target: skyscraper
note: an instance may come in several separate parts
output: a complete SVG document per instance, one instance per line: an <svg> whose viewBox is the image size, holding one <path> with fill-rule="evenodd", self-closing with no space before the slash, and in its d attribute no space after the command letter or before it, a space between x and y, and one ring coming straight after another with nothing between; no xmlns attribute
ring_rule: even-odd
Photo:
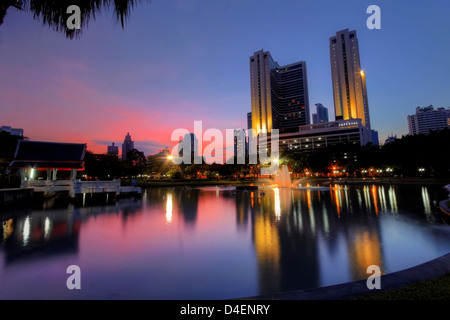
<svg viewBox="0 0 450 320"><path fill-rule="evenodd" d="M261 50L256 52L250 58L251 94L251 117L252 127L258 135L263 129L270 133L274 129L279 129L280 133L298 130L298 126L310 123L309 103L306 68L306 63L302 61L283 66L279 66L273 59L269 52Z"/></svg>
<svg viewBox="0 0 450 320"><path fill-rule="evenodd" d="M363 127L371 129L368 105L366 85L365 72L361 69L360 62L359 48L356 30L350 31L347 29L337 32L335 36L329 38L330 50L330 54L335 113L336 120L347 120L361 118Z"/></svg>
<svg viewBox="0 0 450 320"><path fill-rule="evenodd" d="M252 129L252 113L250 112L248 113L247 114L247 129L249 129L247 130Z"/></svg>
<svg viewBox="0 0 450 320"><path fill-rule="evenodd" d="M188 163L184 163L187 164L201 164L203 159L201 155L200 154L201 150L199 150L198 141L198 140L194 133L187 133L180 142L178 146L178 151L181 157L182 155L183 157L184 152L190 152L190 157Z"/></svg>
<svg viewBox="0 0 450 320"><path fill-rule="evenodd" d="M122 159L125 160L126 160L127 154L130 150L134 149L134 140L133 142L129 133L127 133L126 138L125 136L124 142L122 145Z"/></svg>
<svg viewBox="0 0 450 320"><path fill-rule="evenodd" d="M320 103L316 103L318 104L315 104L316 108L316 113L312 115L313 119L313 124L315 124L329 122L328 111L329 110Z"/></svg>
<svg viewBox="0 0 450 320"><path fill-rule="evenodd" d="M247 147L245 130L241 129L235 129L234 132L234 156L238 158L239 159L245 159L247 152L248 147Z"/></svg>
<svg viewBox="0 0 450 320"><path fill-rule="evenodd" d="M432 105L424 108L418 107L416 109L416 113L412 115L408 115L407 117L409 133L410 135L423 134L428 134L430 130L441 130L445 128L450 128L450 108L439 108L435 109Z"/></svg>

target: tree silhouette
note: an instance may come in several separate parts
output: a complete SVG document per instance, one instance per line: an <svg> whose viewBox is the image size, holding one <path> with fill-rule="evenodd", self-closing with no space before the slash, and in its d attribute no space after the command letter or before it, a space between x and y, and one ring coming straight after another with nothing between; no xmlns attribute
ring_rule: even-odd
<svg viewBox="0 0 450 320"><path fill-rule="evenodd" d="M2 25L8 9L12 7L24 11L31 12L36 20L40 21L45 25L50 27L57 32L63 32L67 38L79 37L84 27L87 27L88 23L91 18L95 20L97 14L105 10L112 9L116 20L123 28L129 16L131 9L144 0L0 0L0 26ZM76 5L80 8L81 14L81 29L71 29L67 28L66 23L67 19L71 16L71 13L67 13L67 8L72 5Z"/></svg>
<svg viewBox="0 0 450 320"><path fill-rule="evenodd" d="M127 173L132 176L136 176L143 173L143 172L147 166L147 159L144 154L144 153L136 149L131 149L133 150L128 151L126 159L127 169Z"/></svg>

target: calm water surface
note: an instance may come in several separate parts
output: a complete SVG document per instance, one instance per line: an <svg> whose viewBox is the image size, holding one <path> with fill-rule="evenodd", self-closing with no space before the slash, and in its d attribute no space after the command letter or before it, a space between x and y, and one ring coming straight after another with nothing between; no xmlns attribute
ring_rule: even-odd
<svg viewBox="0 0 450 320"><path fill-rule="evenodd" d="M378 265L385 274L408 268L450 252L450 229L438 207L438 202L446 198L448 194L440 187L404 186L343 186L335 188L291 189L265 189L263 197L257 192L234 192L234 187L180 188L144 189L142 199L125 199L116 203L106 202L102 205L46 203L44 207L1 212L0 265L0 299L222 299L244 297L283 291L318 287L367 278L366 270L369 265ZM66 272L69 265L78 265L81 270L81 290L67 290L66 281L69 276Z"/></svg>

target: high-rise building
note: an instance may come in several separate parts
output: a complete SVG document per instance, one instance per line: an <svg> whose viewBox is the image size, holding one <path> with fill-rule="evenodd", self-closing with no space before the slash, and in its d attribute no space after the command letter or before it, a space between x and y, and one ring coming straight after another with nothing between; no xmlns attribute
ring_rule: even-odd
<svg viewBox="0 0 450 320"><path fill-rule="evenodd" d="M247 114L247 128L248 130L252 129L252 113L250 112L248 113Z"/></svg>
<svg viewBox="0 0 450 320"><path fill-rule="evenodd" d="M350 31L346 29L337 32L335 36L329 38L333 91L335 114L336 120L360 119L363 126L370 130L371 128L368 103L366 85L366 76L364 71L360 65L360 59L359 48L356 30Z"/></svg>
<svg viewBox="0 0 450 320"><path fill-rule="evenodd" d="M315 104L316 108L316 113L312 115L313 120L313 124L315 124L329 122L328 111L329 110L320 103L317 104Z"/></svg>
<svg viewBox="0 0 450 320"><path fill-rule="evenodd" d="M445 128L450 128L450 108L438 108L436 109L432 105L423 108L419 107L416 108L416 113L412 115L408 115L407 117L409 133L410 135L423 134L428 134L430 130L441 130Z"/></svg>
<svg viewBox="0 0 450 320"><path fill-rule="evenodd" d="M247 146L245 130L241 129L237 129L235 130L234 131L234 156L238 158L239 159L245 159L247 152L248 147Z"/></svg>
<svg viewBox="0 0 450 320"><path fill-rule="evenodd" d="M309 102L307 80L306 63L302 61L283 66L279 66L277 62L276 63L268 51L261 50L256 52L250 58L251 94L251 117L252 127L258 135L263 129L270 133L274 129L279 129L279 133L296 131L300 125L310 124Z"/></svg>
<svg viewBox="0 0 450 320"><path fill-rule="evenodd" d="M374 130L371 130L372 140L372 144L375 146L379 146L379 136L378 131Z"/></svg>
<svg viewBox="0 0 450 320"><path fill-rule="evenodd" d="M119 147L114 145L116 144L113 141L112 144L113 145L107 146L107 154L118 155L119 153Z"/></svg>
<svg viewBox="0 0 450 320"><path fill-rule="evenodd" d="M134 149L134 142L131 138L130 134L128 132L124 140L124 142L122 145L122 159L125 160L126 160L127 154L130 150Z"/></svg>
<svg viewBox="0 0 450 320"><path fill-rule="evenodd" d="M184 152L189 151L191 155L190 158L189 163L184 163L187 164L201 164L202 162L202 157L199 152L200 152L198 145L198 140L195 135L194 133L187 133L180 142L178 146L178 151L180 156L183 156Z"/></svg>

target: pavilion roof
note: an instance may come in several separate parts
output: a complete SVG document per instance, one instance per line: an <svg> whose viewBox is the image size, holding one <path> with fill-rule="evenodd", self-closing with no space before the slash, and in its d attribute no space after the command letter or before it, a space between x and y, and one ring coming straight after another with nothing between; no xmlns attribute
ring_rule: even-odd
<svg viewBox="0 0 450 320"><path fill-rule="evenodd" d="M39 168L83 169L83 163L86 150L86 144L49 142L35 141L19 140L16 150L14 158L10 165L11 168L24 168L28 167Z"/></svg>

